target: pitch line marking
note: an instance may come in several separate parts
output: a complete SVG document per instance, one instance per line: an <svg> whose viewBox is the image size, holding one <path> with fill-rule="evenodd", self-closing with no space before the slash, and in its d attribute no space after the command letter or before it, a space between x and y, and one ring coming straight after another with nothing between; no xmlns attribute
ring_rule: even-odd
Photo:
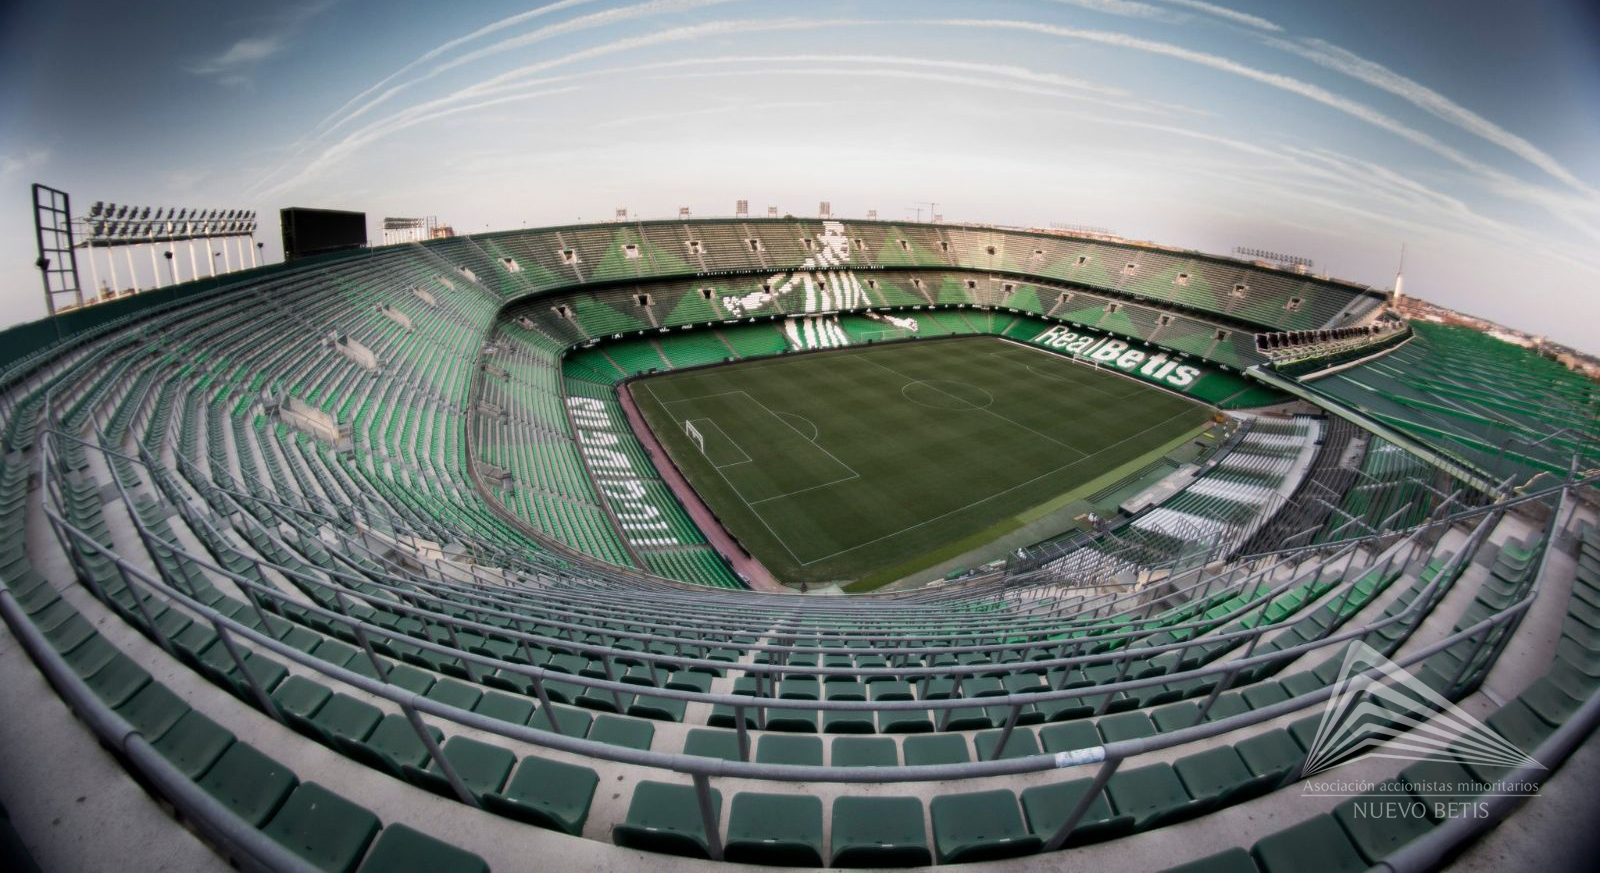
<svg viewBox="0 0 1600 873"><path fill-rule="evenodd" d="M956 380L916 380L905 384L901 390L902 396L910 402L930 408L948 411L985 411L994 404L994 397L988 390ZM963 404L958 407L942 407L920 401L906 392L915 385L923 385ZM988 399L984 404L979 405L937 387L934 383L956 384L982 392Z"/></svg>
<svg viewBox="0 0 1600 873"><path fill-rule="evenodd" d="M1015 421L986 407L971 407L1038 436L1047 441L1078 454L1080 458L1085 455L1083 451L1028 426ZM919 380L912 380L926 385L939 393L944 394L959 402L968 403L963 399L939 388L930 382ZM871 359L863 358L874 365L888 372L905 379L913 378Z"/></svg>
<svg viewBox="0 0 1600 873"><path fill-rule="evenodd" d="M1176 418L1189 412L1187 408L1167 418L1098 451L1043 473L1030 479L971 502L945 513L924 520L883 536L848 547L827 555L808 561L801 562L801 566L808 566L896 536L993 499L1039 480L1075 466L1113 448L1117 447L1150 431L1166 425Z"/></svg>
<svg viewBox="0 0 1600 873"><path fill-rule="evenodd" d="M1061 376L1047 377L1069 383L1075 387L1084 387L1117 400L1126 399L1140 393L1137 389L1127 394L1118 394L1096 384L1093 378L1079 378L1078 373L1082 371L1082 365L1075 367L1064 368L1059 372L1074 374ZM1017 358L1007 355L1008 351L1015 350L1010 345L1004 349L991 353L995 357L1004 361L1022 366L1039 375L1045 375L1032 364L1026 363ZM1063 358L1064 356L1043 350L1037 349L1053 358Z"/></svg>
<svg viewBox="0 0 1600 873"><path fill-rule="evenodd" d="M717 468L736 466L753 462L753 460L743 448L727 434L713 418L702 418L688 419L688 423L704 422L716 428L729 445L738 450L744 460L731 462L724 464L712 464Z"/></svg>
<svg viewBox="0 0 1600 873"><path fill-rule="evenodd" d="M1044 472L1033 478L968 503L940 515L929 518L884 535L808 561L802 561L785 540L772 527L761 512L749 503L721 470L717 471L727 486L763 525L775 541L786 550L796 564L803 567L818 563L897 536L977 505L984 503L1039 480L1075 466L1142 436L1150 431L1168 424L1173 420L1187 413L1189 409L1183 409L1173 415L1102 449L1092 454L1087 454L1076 460ZM860 347L836 352L839 358L858 358L865 359L872 349L871 347ZM767 364L786 364L804 360L803 358L777 358L767 362L759 361L748 362L747 367L752 369ZM665 404L655 395L654 386L646 384L646 388L665 413ZM1034 350L1042 354L1050 354L1054 357L1060 357L1042 349L1016 343L1019 347Z"/></svg>
<svg viewBox="0 0 1600 873"><path fill-rule="evenodd" d="M805 423L812 429L812 435L808 438L810 442L816 443L820 437L820 433L819 429L815 423L806 417L798 414L779 411L775 413L780 416L796 418Z"/></svg>
<svg viewBox="0 0 1600 873"><path fill-rule="evenodd" d="M721 468L712 465L717 474L721 477L728 488L766 528L774 540L787 551L795 562L801 563L800 559L784 539L774 530L761 513L750 504ZM666 404L661 401L654 391L654 386L646 383L645 387L657 404L670 419L672 415L666 408Z"/></svg>

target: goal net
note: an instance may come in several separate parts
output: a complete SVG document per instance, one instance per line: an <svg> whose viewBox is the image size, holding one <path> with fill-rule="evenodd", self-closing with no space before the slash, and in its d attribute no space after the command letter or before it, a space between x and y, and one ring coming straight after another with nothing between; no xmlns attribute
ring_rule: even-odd
<svg viewBox="0 0 1600 873"><path fill-rule="evenodd" d="M915 336L915 333L905 328L886 328L877 330L861 331L860 336L863 341L868 343L875 342L882 342Z"/></svg>
<svg viewBox="0 0 1600 873"><path fill-rule="evenodd" d="M705 447L703 435L694 425L690 420L684 420L683 425L684 431L686 435L696 446L703 456L705 452Z"/></svg>

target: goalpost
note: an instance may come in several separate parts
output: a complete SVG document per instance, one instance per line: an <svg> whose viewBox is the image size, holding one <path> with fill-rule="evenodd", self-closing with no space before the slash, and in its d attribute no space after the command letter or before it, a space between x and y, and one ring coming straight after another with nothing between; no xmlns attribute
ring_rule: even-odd
<svg viewBox="0 0 1600 873"><path fill-rule="evenodd" d="M703 435L693 424L690 420L686 419L683 422L684 432L695 444L699 451L704 455L705 453L705 447Z"/></svg>
<svg viewBox="0 0 1600 873"><path fill-rule="evenodd" d="M905 328L887 328L879 330L863 331L859 334L864 342L870 343L916 336L913 332Z"/></svg>

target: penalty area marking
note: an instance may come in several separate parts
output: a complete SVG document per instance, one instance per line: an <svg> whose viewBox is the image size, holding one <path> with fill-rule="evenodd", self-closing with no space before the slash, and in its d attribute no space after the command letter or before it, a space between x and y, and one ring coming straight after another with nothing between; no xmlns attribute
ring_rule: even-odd
<svg viewBox="0 0 1600 873"><path fill-rule="evenodd" d="M803 422L811 431L811 436L805 438L812 443L816 443L820 435L818 427L809 419L798 414L779 411L775 411L774 414L785 419L793 418ZM795 429L797 433L804 437L799 428L791 424L791 428Z"/></svg>
<svg viewBox="0 0 1600 873"><path fill-rule="evenodd" d="M719 464L711 461L708 455L705 459L718 469L749 463L753 460L743 448L727 434L714 419L708 418L685 419L685 424L694 424L698 427L702 424L708 424L718 432L726 443L740 453L742 460L735 461ZM705 454L704 449L701 454Z"/></svg>

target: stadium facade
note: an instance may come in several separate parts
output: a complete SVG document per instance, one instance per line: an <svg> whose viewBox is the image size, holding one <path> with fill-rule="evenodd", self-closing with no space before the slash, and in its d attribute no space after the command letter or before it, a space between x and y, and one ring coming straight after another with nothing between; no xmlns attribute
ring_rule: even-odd
<svg viewBox="0 0 1600 873"><path fill-rule="evenodd" d="M171 809L217 856L254 869L520 868L535 856L577 866L673 866L671 856L798 866L948 865L1070 851L1080 863L1152 869L1196 861L1208 869L1429 869L1467 848L1527 798L1494 783L1543 784L1600 718L1600 529L1595 528L1597 386L1550 361L1472 332L1395 319L1382 291L1237 260L1100 238L959 225L785 219L590 224L440 239L309 258L117 299L3 333L0 612L34 665L9 664L7 707L32 706L21 671L36 668L81 723L47 742L98 739L126 776ZM1019 547L1005 560L939 583L834 598L759 591L729 564L727 538L688 509L623 409L617 388L654 373L986 335L1204 405L1219 421L1218 440L1170 475L1154 461L1100 487L1133 511ZM1458 753L1480 735L1467 731L1422 761L1371 753L1310 774L1326 704L1348 689L1347 653L1359 641L1455 708L1402 716L1355 707L1396 740L1477 719L1534 764ZM1371 805L1397 798L1423 804L1422 817L1365 815ZM1327 777L1375 787L1339 794L1316 790Z"/></svg>

